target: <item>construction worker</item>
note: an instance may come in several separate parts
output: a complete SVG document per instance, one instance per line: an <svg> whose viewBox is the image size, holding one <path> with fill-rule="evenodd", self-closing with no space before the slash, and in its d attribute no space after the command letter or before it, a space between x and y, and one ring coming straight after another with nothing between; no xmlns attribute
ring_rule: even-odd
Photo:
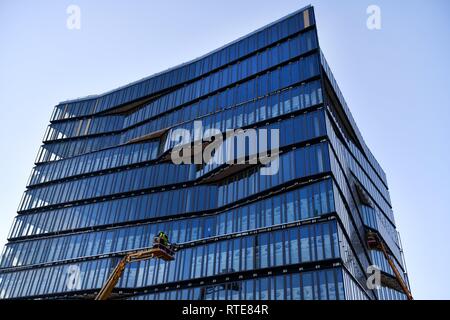
<svg viewBox="0 0 450 320"><path fill-rule="evenodd" d="M161 230L158 234L159 241L162 245L167 247L169 244L168 236L163 232Z"/></svg>

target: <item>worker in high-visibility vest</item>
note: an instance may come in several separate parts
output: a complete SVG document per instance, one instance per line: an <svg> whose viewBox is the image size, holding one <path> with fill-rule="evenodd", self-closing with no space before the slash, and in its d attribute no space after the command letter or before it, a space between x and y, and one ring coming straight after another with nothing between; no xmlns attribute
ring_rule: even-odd
<svg viewBox="0 0 450 320"><path fill-rule="evenodd" d="M158 234L158 239L159 237L160 244L162 244L162 245L167 247L169 245L169 241L168 237L164 232L160 231Z"/></svg>

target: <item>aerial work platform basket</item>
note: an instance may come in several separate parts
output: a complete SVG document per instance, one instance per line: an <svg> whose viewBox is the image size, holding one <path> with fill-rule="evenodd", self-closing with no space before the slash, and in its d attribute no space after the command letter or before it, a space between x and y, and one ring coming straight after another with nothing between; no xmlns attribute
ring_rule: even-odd
<svg viewBox="0 0 450 320"><path fill-rule="evenodd" d="M169 261L174 260L174 256L175 252L174 251L171 247L167 247L160 244L155 244L152 249L149 250L153 256L152 258L157 258L165 260L165 261Z"/></svg>
<svg viewBox="0 0 450 320"><path fill-rule="evenodd" d="M177 246L174 244L169 244L167 236L164 235L164 237L159 236L154 238L152 247L150 248L128 253L121 260L117 265L111 274L108 279L95 298L95 300L107 300L111 295L114 288L121 277L125 268L128 263L151 259L161 259L166 261L170 261L174 260L175 250L176 252Z"/></svg>

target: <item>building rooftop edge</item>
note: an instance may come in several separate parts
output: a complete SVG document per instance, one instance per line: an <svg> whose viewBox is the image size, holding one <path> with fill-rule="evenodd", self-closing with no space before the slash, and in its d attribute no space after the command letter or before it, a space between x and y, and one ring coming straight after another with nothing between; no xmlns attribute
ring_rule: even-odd
<svg viewBox="0 0 450 320"><path fill-rule="evenodd" d="M101 97L139 83L172 71L198 61L223 49L234 44L259 32L291 17L305 10L313 7L312 5L308 5L278 19L251 32L236 39L209 52L191 60L181 63L177 65L151 75L110 90L100 94L89 95L77 98L64 100L59 102L58 105L63 104L84 101Z"/></svg>

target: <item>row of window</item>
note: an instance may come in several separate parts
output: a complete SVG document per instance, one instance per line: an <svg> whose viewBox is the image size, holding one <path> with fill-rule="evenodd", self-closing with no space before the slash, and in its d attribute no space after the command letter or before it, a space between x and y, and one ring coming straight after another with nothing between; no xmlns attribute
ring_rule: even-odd
<svg viewBox="0 0 450 320"><path fill-rule="evenodd" d="M74 226L82 227L109 224L115 222L133 221L148 218L210 210L217 208L217 188L213 188L209 186L197 186L182 189L166 190L162 192L149 193L137 196L119 198L117 199L113 198L108 201L95 201L89 204L82 204L75 206L66 206L59 209L48 211L40 211L35 214L21 214L16 216L17 222L13 229L12 236L23 234L39 234L48 230L50 232L70 229Z"/></svg>
<svg viewBox="0 0 450 320"><path fill-rule="evenodd" d="M238 107L198 119L196 121L201 121L203 133L210 129L217 129L225 133L227 130L249 126L262 121L299 110L297 103L297 108L291 108L291 104L290 93L295 93L289 90L280 95L275 95L268 99L264 99L254 102L242 105ZM164 152L174 147L178 142L170 138L175 130L181 129L188 130L191 134L190 142L194 140L194 134L198 134L194 128L195 120L181 125L172 128L168 133L168 139L165 141ZM322 121L321 127L322 133L326 133L324 119L319 120L315 114L308 116L302 118L302 122L297 125L305 131L313 132L315 128L318 133L319 130L319 121ZM289 140L296 141L289 138L296 133L299 137L303 136L302 130L292 130L288 133L280 132L280 139L284 141ZM312 101L308 101L308 106L315 105L322 101L315 99ZM293 124L283 121L279 128L288 127ZM286 100L278 100L281 96L286 98ZM298 96L294 96L295 99L298 103ZM281 141L280 141L280 145L287 145ZM316 128L311 127L316 126Z"/></svg>
<svg viewBox="0 0 450 320"><path fill-rule="evenodd" d="M230 108L235 108L234 114L243 114L242 124L236 121L235 127L239 127L258 122L279 114L284 114L308 107L322 102L322 93L320 81L315 81L293 87L282 93L275 93L280 101L280 110L275 106L267 109L268 116L262 106L270 103L274 103L275 97L269 99L265 95L262 99L267 103L256 102L256 106L254 101L237 107L236 97L237 87L222 92L208 97L200 101L162 115L134 129L130 133L126 132L122 134L122 141L129 141L134 137L157 131L171 126ZM96 133L118 131L124 129L128 126L123 124L124 116L115 116L108 116L94 117L78 120L60 122L51 124L48 131L45 136L44 141ZM254 99L255 97L249 95L248 99ZM105 123L101 126L99 123Z"/></svg>
<svg viewBox="0 0 450 320"><path fill-rule="evenodd" d="M19 207L19 211L93 198L115 194L134 191L189 181L195 179L196 173L196 165L177 165L170 163L163 163L92 177L26 190ZM243 175L229 179L219 186L219 206L224 205L248 196L289 180L319 173L327 170L327 164L328 144L320 144L283 153L279 158L279 170L273 175L260 176L259 168L255 167L250 173L245 172L245 180ZM234 192L237 185L244 187L244 181L247 187L238 189ZM269 165L275 165L272 161Z"/></svg>
<svg viewBox="0 0 450 320"><path fill-rule="evenodd" d="M338 258L339 254L336 220L319 223L248 236L240 237L230 240L218 241L207 244L182 249L176 253L176 259L172 261L166 261L158 259L145 260L128 265L117 285L120 288L136 288L218 275L299 263L329 259ZM73 264L31 269L1 274L0 292L6 292L6 296L12 290L20 290L26 295L48 294L56 292L66 292L73 288L67 288L70 270L77 269L80 283L78 289L84 290L98 288L98 278L107 276L114 265L110 261L105 265L104 261L111 260L117 264L118 259L101 259ZM36 284L39 289L31 290Z"/></svg>
<svg viewBox="0 0 450 320"><path fill-rule="evenodd" d="M266 74L247 83L248 85L241 85L229 90L230 94L236 93L238 103L250 100L258 96L263 96L272 91L275 91L319 74L319 68L317 62L317 55L313 55ZM154 131L153 122L149 123L127 131L123 134L115 134L103 137L97 137L72 141L62 141L43 145L40 150L36 162L52 161L62 158L70 157L102 149L98 142L104 143L104 148L124 143L136 138ZM173 106L170 101L166 101L164 105L169 106ZM275 113L279 115L278 105L277 101ZM258 91L254 91L256 82L258 85ZM268 114L265 118L276 116ZM253 87L253 91L247 90Z"/></svg>
<svg viewBox="0 0 450 320"><path fill-rule="evenodd" d="M222 181L218 187L218 207L232 203L249 196L253 195L289 181L299 178L330 171L328 155L328 143L325 142L303 148L295 149L289 152L281 154L278 159L279 166L277 174L269 175L261 175L258 168L252 168ZM269 165L274 167L275 171L276 165L273 160Z"/></svg>
<svg viewBox="0 0 450 320"><path fill-rule="evenodd" d="M344 287L346 299L351 300L367 300L367 295L359 285L352 279L348 272L344 271L343 276ZM403 293L395 290L388 287L383 287L383 286L375 290L379 300L406 300L406 295ZM343 252L342 248L340 252ZM339 233L339 237L341 236Z"/></svg>
<svg viewBox="0 0 450 320"><path fill-rule="evenodd" d="M355 222L359 225L358 228L362 227L362 223L365 223L365 214L359 206L351 203L353 199L348 180L352 181L355 180L359 186L364 185L359 181L358 177L366 177L364 180L366 184L364 187L370 186L368 190L372 190L372 197L377 189L373 184L357 161L347 149L343 145L341 140L337 138L335 132L331 127L329 122L329 118L327 116L327 130L328 136L335 150L341 150L337 154L339 160L335 157L333 152L331 153L330 160L333 172L336 178L338 184L342 189L351 208L358 209L359 212L351 212L355 216ZM376 201L370 201L376 213L369 219L372 219L372 227L375 226L396 256L400 258L400 252L398 242L398 234L394 227L382 210L382 206L378 205ZM348 166L349 161L353 163L353 172ZM383 198L379 193L375 193L375 198ZM345 167L346 173L343 172L339 165L340 164ZM369 194L371 192L365 191L364 192ZM379 179L378 183L382 183ZM374 225L374 217L376 221ZM375 175L375 174L372 170L372 174ZM391 211L392 213L392 209L388 208Z"/></svg>
<svg viewBox="0 0 450 320"><path fill-rule="evenodd" d="M335 93L336 94L343 109L351 125L355 132L360 143L362 144L364 153L372 167L376 171L378 176L382 179L385 185L387 186L387 181L385 173L378 162L373 155L369 149L365 144L351 113L341 92L327 61L324 56L323 52L320 50L320 62L324 70L327 77L330 81ZM350 139L348 142L352 149L357 149L357 148Z"/></svg>
<svg viewBox="0 0 450 320"><path fill-rule="evenodd" d="M332 171L335 178L335 193L334 195L336 211L343 222L344 228L351 242L351 244L344 240L340 243L344 247L342 251L344 263L346 267L349 271L360 283L364 284L366 280L366 268L372 264L369 260L364 242L358 239L365 240L365 227L361 217L357 209L357 205L354 201L345 174L339 166L335 156L331 154L330 159Z"/></svg>
<svg viewBox="0 0 450 320"><path fill-rule="evenodd" d="M370 189L374 189L379 196L377 197L382 198L383 202L390 206L389 196L389 192L387 188L382 183L378 176L373 174L373 169L368 173L364 171L361 165L355 159L345 147L341 145L344 150L345 148L345 156L348 166L351 171L356 177L359 180L364 182L364 186L370 191L373 191ZM373 192L370 193L373 195Z"/></svg>
<svg viewBox="0 0 450 320"><path fill-rule="evenodd" d="M42 188L29 190L25 194L44 194L47 199L55 199L60 202L65 202L92 197L124 192L134 190L188 181L199 177L200 172L195 173L196 168L194 165L188 166L182 166L170 164L159 164L146 167L118 172L100 176L51 185ZM134 162L140 159L139 154L153 155L157 152L158 142L152 142L149 149L144 153L139 145L132 145L110 149L81 157L57 161L58 167L54 168L53 163L45 164L48 171L57 176L60 172L55 169L63 170L69 174L76 174L73 169L78 168L82 171L86 165L93 165L93 158L99 156L96 161L97 167L102 164L101 169L111 168L115 164L120 164L119 158ZM305 114L267 126L262 127L262 129L278 129L282 146L311 139L325 134L323 111ZM35 206L47 205L55 202L42 199L42 203ZM118 153L129 152L135 151L133 159L131 154L125 156ZM100 162L102 158L107 161ZM106 162L111 159L111 163ZM223 147L227 146L224 142ZM113 158L116 162L112 163Z"/></svg>
<svg viewBox="0 0 450 320"><path fill-rule="evenodd" d="M383 253L381 251L375 250L371 250L369 251L371 259L374 265L375 265L383 271L393 276L395 276L394 275L393 271L388 262L385 258Z"/></svg>
<svg viewBox="0 0 450 320"><path fill-rule="evenodd" d="M382 252L377 250L370 250L369 252L373 264L377 266L381 270L386 273L391 275L394 278L395 274L389 263ZM395 259L391 256L391 260L393 261L396 266L397 270L402 270L402 269L398 264ZM407 280L404 273L400 272L401 275L404 281L407 283Z"/></svg>
<svg viewBox="0 0 450 320"><path fill-rule="evenodd" d="M47 163L35 166L32 172L29 185L33 185L65 178L72 176L85 174L103 170L149 161L157 158L159 147L159 141L152 141L150 142L138 143L116 147L67 159L63 159L55 162Z"/></svg>
<svg viewBox="0 0 450 320"><path fill-rule="evenodd" d="M375 209L371 207L363 204L362 205L361 203L360 208L362 215L362 219L365 225L366 225L376 230L378 229Z"/></svg>
<svg viewBox="0 0 450 320"><path fill-rule="evenodd" d="M335 200L336 210L340 217L347 216L350 214L354 216L354 226L344 219L344 227L350 236L351 235L359 232L355 230L355 227L359 230L365 230L365 226L363 224L367 225L370 223L379 231L388 244L389 248L393 251L395 256L400 257L399 247L392 241L390 236L386 233L387 229L379 227L384 225L379 223L381 220L379 218L382 214L365 205L357 205L353 201L353 197L351 193L347 179L348 179L345 174L339 166L338 161L331 151L330 156L331 169L336 179L337 184L341 189L345 196L346 201L351 210L356 210L358 211L346 213L348 212L343 203L342 197L335 194ZM355 248L356 252L344 251L348 252L349 256L344 258L346 266L355 277L359 278L363 272L354 262L355 260L354 254L361 263L364 269L373 264L371 263L363 253L366 250L363 250L364 245L361 243L353 242L351 246ZM395 233L395 230L391 224L391 228ZM363 238L365 235L360 233ZM342 210L343 214L339 214ZM351 248L348 244L347 248Z"/></svg>
<svg viewBox="0 0 450 320"><path fill-rule="evenodd" d="M368 267L372 265L367 254L364 243L361 242L358 237L358 230L352 223L347 230L345 227L338 229L338 237L340 240L340 246L341 258L348 274L348 277L352 276L354 278L349 280L348 288L353 292L346 295L351 299L355 299L360 300L369 297L374 298L373 292L368 289L367 287Z"/></svg>
<svg viewBox="0 0 450 320"><path fill-rule="evenodd" d="M277 146L273 144L279 142L279 147L284 147L313 139L313 138L322 137L326 135L323 110L308 113L281 121L276 122L258 129L253 136L258 140L254 143L248 140L252 137L252 132L246 132L227 139L219 146L214 151L214 157L198 170L196 176L198 178L216 169L222 165L231 161L240 162L244 162L245 156L248 159L253 156L262 155L270 150L276 150ZM261 129L267 129L267 142L262 130ZM174 141L166 147L171 148L177 144ZM191 126L187 129L191 132L195 132L195 128ZM277 132L279 140L271 134ZM191 140L194 140L194 134L191 134ZM249 139L245 138L248 134Z"/></svg>
<svg viewBox="0 0 450 320"><path fill-rule="evenodd" d="M327 116L327 131L329 139L337 158L336 160L342 165L344 165L346 172L352 173L378 206L386 216L393 222L393 212L384 195L388 193L387 189L381 184L376 175L372 175L372 180L362 168L361 166L344 146L342 142L336 135L329 122L330 121Z"/></svg>
<svg viewBox="0 0 450 320"><path fill-rule="evenodd" d="M226 91L227 97L229 94L230 100L234 100L235 104L239 104L248 101L257 97L261 97L267 94L306 80L319 74L319 67L317 59L317 55L313 55L289 64L282 67L266 73L242 84L236 86ZM190 85L160 98L162 107L166 107L167 111L175 107L204 96L202 93L189 91ZM138 137L141 133L142 127L148 127L148 124L128 131L124 134L122 142ZM155 113L159 111L150 103L150 110Z"/></svg>
<svg viewBox="0 0 450 320"><path fill-rule="evenodd" d="M377 290L379 299L382 300L407 300L407 298L405 294L401 292L395 290L388 287L381 287L381 288Z"/></svg>
<svg viewBox="0 0 450 320"><path fill-rule="evenodd" d="M94 117L84 119L54 123L50 124L44 136L44 142L59 139L78 137L95 134L112 132L123 129L124 117L120 115L116 115L112 116Z"/></svg>
<svg viewBox="0 0 450 320"><path fill-rule="evenodd" d="M331 180L326 180L235 209L229 210L218 214L199 217L147 224L129 227L117 228L102 231L85 233L10 243L6 245L0 265L2 268L41 263L112 253L147 247L151 245L152 235L156 235L160 230L164 230L173 243L181 243L234 233L248 231L307 219L333 212L334 208ZM86 219L90 219L86 211Z"/></svg>
<svg viewBox="0 0 450 320"><path fill-rule="evenodd" d="M37 208L46 206L116 194L183 182L189 182L195 175L195 165L177 165L170 163L160 163L162 164L147 165L143 167L130 169L107 174L48 185L27 190L24 196L19 210L24 210Z"/></svg>
<svg viewBox="0 0 450 320"><path fill-rule="evenodd" d="M373 264L370 260L367 254L366 247L363 241L359 241L358 238L364 241L366 228L360 215L359 208L353 201L353 197L345 181L346 179L341 169L335 163L336 161L334 156L330 158L332 165L333 176L336 178L336 184L334 184L334 193L335 209L343 225L343 229L348 236L348 242L344 234L339 233L343 263L348 271L360 284L364 288L366 288L366 269ZM354 293L359 300L363 293L356 290L347 296L352 297ZM351 216L353 216L352 222L349 221ZM338 185L341 190L337 189ZM344 199L346 203L344 206ZM340 230L339 232L345 233Z"/></svg>
<svg viewBox="0 0 450 320"><path fill-rule="evenodd" d="M355 162L361 166L362 170L368 174L380 190L386 190L383 195L387 200L390 204L390 198L387 185L380 176L373 165L370 162L367 157L365 157L359 147L356 147L351 138L348 138L348 135L343 127L344 126L338 118L333 109L328 105L326 110L330 111L329 116L327 122L330 127L330 134L332 137L332 139L337 139L337 135L333 130L332 132L330 121L336 126L336 132L340 132L342 136L339 136L339 139L342 144L348 151L349 157L351 157L355 160L351 162Z"/></svg>
<svg viewBox="0 0 450 320"><path fill-rule="evenodd" d="M55 110L51 120L63 119L78 116L90 114L108 109L121 104L143 97L196 78L200 76L225 65L251 53L266 47L278 41L296 33L313 24L313 13L308 10L294 15L284 20L265 28L258 32L234 43L227 46L222 49L196 61L142 81L136 84L127 86L125 88L116 90L112 93L106 94L96 99L92 99L58 105Z"/></svg>
<svg viewBox="0 0 450 320"><path fill-rule="evenodd" d="M125 123L123 123L124 118L119 116L112 116L98 118L79 120L53 124L51 126L52 130L46 134L45 140L50 140L96 133L109 132L121 129L145 120L163 112L168 109L161 106L161 100L156 100L137 112L125 117ZM254 56L249 59L248 64L254 66L257 70L250 69L248 74L242 71L246 70L247 60L242 61L239 65L239 75L243 78L260 71L260 69L273 66L310 50L316 47L315 34L311 31L303 35L292 39L261 54L259 61L262 66L257 67L257 56ZM256 82L253 80L238 91L236 87L221 93L227 96L228 100L231 104L238 104L254 97L256 92L264 94L255 88ZM128 141L131 138L125 137L124 140ZM270 57L273 61L267 63ZM170 108L177 107L172 105ZM262 86L267 88L267 85ZM248 92L245 92L248 87ZM193 106L188 107L193 109ZM184 116L183 119L188 119Z"/></svg>
<svg viewBox="0 0 450 320"><path fill-rule="evenodd" d="M353 173L358 179L369 180L374 186L383 198L386 203L390 205L390 198L388 189L379 176L373 168L369 163L366 158L362 157L360 152L355 154L353 151L358 149L347 148L350 144L345 143L343 140L338 137L336 133L331 124L333 118L327 117L327 126L330 139L333 144L338 152L338 156L343 159L344 159L346 164Z"/></svg>
<svg viewBox="0 0 450 320"><path fill-rule="evenodd" d="M81 280L84 288L101 288L104 284L112 270L119 261L116 259L101 259L99 260L84 262L74 265L61 265L50 267L30 269L23 271L19 271L7 273L0 273L0 298L3 299L32 296L35 295L48 295L54 293L63 293L73 291L81 287L79 280Z"/></svg>
<svg viewBox="0 0 450 320"><path fill-rule="evenodd" d="M37 156L35 162L39 163L58 160L76 156L101 150L120 145L120 135L108 135L106 136L102 136L87 138L85 139L81 138L69 141L63 141L45 144L41 146Z"/></svg>
<svg viewBox="0 0 450 320"><path fill-rule="evenodd" d="M389 247L394 253L397 258L401 260L399 234L393 225L389 221L381 212L381 211L376 208L375 209L376 229Z"/></svg>
<svg viewBox="0 0 450 320"><path fill-rule="evenodd" d="M246 83L248 85L241 85L225 92L232 96L236 93L236 100L240 102L247 101L259 96L263 96L270 92L275 91L280 89L307 79L319 74L319 69L317 61L317 55L313 55L306 58L288 65L282 68L273 71ZM91 152L102 149L101 144L105 144L103 148L114 146L121 143L125 143L138 137L148 134L157 130L153 121L143 125L129 130L122 134L116 134L100 137L88 138L71 141L61 141L49 144L44 144L39 151L36 162L54 161L63 158L71 157L85 153ZM276 116L279 112L277 103L275 110L275 115L269 114L265 115L266 106L261 106L261 119ZM258 91L254 91L256 82L258 85ZM253 91L247 90L251 88L253 88ZM317 101L322 100L317 97ZM305 100L305 105L309 102ZM267 110L272 112L272 108ZM293 102L297 105L297 101Z"/></svg>
<svg viewBox="0 0 450 320"><path fill-rule="evenodd" d="M232 89L220 94L211 96L197 103L175 110L139 127L142 131L137 135L141 135L145 132L152 132L171 127L171 126L221 111L226 109L233 108L233 114L235 114L233 121L235 127L245 126L252 123L268 119L273 114L278 114L278 109L273 107L274 111L264 108L272 101L277 98L265 96L258 101L252 101L236 107L233 99L234 95L228 94ZM274 93L279 97L280 104L279 115L284 114L306 108L319 103L323 101L320 81L314 81L284 90L282 93L278 92ZM240 114L242 114L242 120L238 119Z"/></svg>
<svg viewBox="0 0 450 320"><path fill-rule="evenodd" d="M228 100L227 98L232 97L236 90L244 88L242 85L228 90L220 97L214 96L192 105L176 110L128 131L122 135L122 141L125 141L181 123L193 120L202 117L202 121L209 121L218 125L221 121L225 121L220 119L226 119L226 126L228 128L237 128L248 125L275 117L279 115L286 114L318 104L322 102L322 90L319 81L308 82L308 83L266 96L255 101L251 101L240 105L236 107L234 102ZM252 99L257 98L256 97L247 97ZM203 117L208 114L211 116ZM234 107L229 108L230 105Z"/></svg>
<svg viewBox="0 0 450 320"><path fill-rule="evenodd" d="M154 159L158 156L159 143L155 141L146 143L126 145L76 157L57 161L36 166L33 170L31 179L29 185L55 180L75 175L88 173L146 161ZM299 142L311 139L325 134L325 125L323 116L315 112L298 116L292 119L262 127L262 129L271 129L275 128L280 130L280 145L284 146L295 142ZM172 131L170 131L166 139L166 145L162 151L166 151L173 147L176 143L174 140L170 139ZM238 119L242 119L243 115L234 113L242 110L232 110L225 115L221 113L216 114ZM204 131L210 128L213 124L214 119L204 118L202 124ZM229 118L225 119L217 118L217 125L228 123ZM188 123L184 128L193 132L193 123ZM253 118L254 114L259 115L258 109L251 112L249 116ZM234 124L239 125L238 120Z"/></svg>
<svg viewBox="0 0 450 320"><path fill-rule="evenodd" d="M394 250L396 256L400 256L399 248L397 244L397 233L394 226L390 223L386 216L382 213L382 209L383 205L374 207L375 211L375 217L377 220L376 225L376 229L382 234L383 238L385 238L392 250ZM344 174L339 167L337 163L343 163L344 167L347 163L338 160L335 156L333 152L330 152L330 161L332 165L332 171L336 172L340 171L340 174L336 174L338 186L339 185L347 190L347 197L351 197L351 193L348 187L347 178L344 178ZM364 214L361 210L360 206L355 206L355 211L357 208L360 212L355 212L352 214L361 215L357 223L364 223ZM359 184L363 185L362 181L357 180ZM382 197L378 194L375 194L379 198ZM365 182L371 182L368 178ZM375 189L372 184L372 190L376 190ZM392 213L392 209L388 208L390 209ZM348 173L352 173L351 171ZM376 199L377 197L373 197Z"/></svg>
<svg viewBox="0 0 450 320"><path fill-rule="evenodd" d="M224 283L207 286L176 290L165 291L135 296L129 300L341 300L345 299L342 277L342 270L338 268L288 274Z"/></svg>
<svg viewBox="0 0 450 320"><path fill-rule="evenodd" d="M342 271L343 284L345 293L345 296L347 300L368 300L369 298L367 294L363 288L359 285L357 281L353 279L345 268L343 268ZM341 248L341 253L344 254L344 252Z"/></svg>
<svg viewBox="0 0 450 320"><path fill-rule="evenodd" d="M246 78L254 76L264 71L312 50L317 48L317 42L314 30L284 42L277 46L260 53L209 76L159 98L153 101L129 116L125 120L124 126L132 125L161 114L189 101L212 93L218 90L229 86ZM259 80L259 85L255 80L244 82L244 88L238 91L235 89L228 101L232 104L237 104L247 101L253 97L261 96L268 92L274 91L280 81L285 82L289 80L282 81L279 77L287 77L286 72L281 74L272 72L272 76ZM305 66L300 65L292 71L296 74L291 76L297 80L290 83L298 82L302 79L306 79L305 73L310 74ZM318 58L307 62L310 63L318 63ZM269 91L267 81L269 79Z"/></svg>
<svg viewBox="0 0 450 320"><path fill-rule="evenodd" d="M171 215L191 213L218 207L215 201L203 201L214 196L204 187L196 187L196 193L203 196L196 202L191 201L200 197L190 193L188 197L179 194L192 189L186 189L156 193L90 204L31 214L16 216L9 238L14 238L89 227L120 223L159 217L163 218ZM271 222L269 214L260 216L259 212L275 212L280 211L281 217L280 223L284 223L309 218L333 211L334 205L331 180L326 180L273 198L274 204L270 199L243 207L237 217L242 217L241 227L232 226L228 215L236 215L236 210L229 211L217 217L215 235L223 234L268 226ZM172 228L179 231L170 231L170 238L177 242L191 241L193 239L188 237L189 231L183 234L181 230L189 228L184 219L173 223ZM204 238L210 233L209 229L206 225L203 230L198 231ZM162 224L159 229L170 230L169 226ZM274 218L274 224L278 223L278 218ZM148 231L143 234L152 234L153 232ZM281 201L283 205L274 205ZM198 218L200 228L200 222L204 218ZM191 223L195 226L196 222Z"/></svg>
<svg viewBox="0 0 450 320"><path fill-rule="evenodd" d="M215 115L202 119L206 126L214 124L217 125L223 123L232 128L245 126L284 114L292 112L318 104L322 102L322 92L319 81L314 81L282 92L274 96L264 98L256 102L251 102ZM207 111L194 108L188 110L201 110L197 114L188 115L177 111L168 114L162 119L155 120L121 135L121 139L128 142L132 137L128 135L137 135L141 136L161 129L167 127L168 123L163 124L161 121L182 122L183 120L192 119L202 114L202 111ZM41 149L47 153L39 155L37 162L55 160L58 158L50 156L47 149L59 149L59 144L44 145ZM72 146L81 150L85 150L77 146L81 144L88 144L88 142L83 142L78 140L73 142L62 142L61 145L65 148ZM178 119L177 115L182 115L183 117ZM99 140L94 137L93 141ZM165 150L170 148L166 145ZM168 140L166 144L171 142ZM128 138L124 139L125 135ZM227 119L220 119L223 117Z"/></svg>
<svg viewBox="0 0 450 320"><path fill-rule="evenodd" d="M347 140L346 142L350 152L356 160L362 167L365 172L369 172L371 176L373 176L375 181L376 180L380 180L384 188L388 189L388 186L386 180L380 173L377 167L372 164L369 159L365 157L359 148L355 146L355 145L351 140ZM390 202L390 196L387 192L386 196L389 202ZM380 185L379 189L384 189Z"/></svg>

